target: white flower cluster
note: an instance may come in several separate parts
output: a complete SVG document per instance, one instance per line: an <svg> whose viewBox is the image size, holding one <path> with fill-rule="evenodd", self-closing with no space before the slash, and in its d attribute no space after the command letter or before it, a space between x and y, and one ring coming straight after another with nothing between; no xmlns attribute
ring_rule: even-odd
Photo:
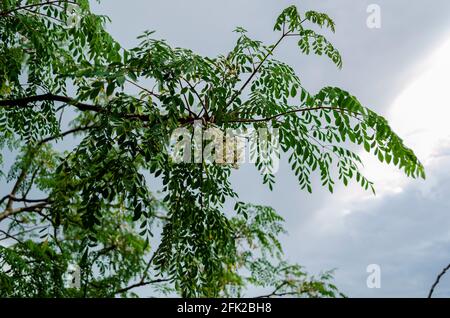
<svg viewBox="0 0 450 318"><path fill-rule="evenodd" d="M82 14L81 9L78 5L70 3L71 4L68 4L66 12L67 16L67 21L66 21L68 29L69 28L79 28L82 17L81 14Z"/></svg>
<svg viewBox="0 0 450 318"><path fill-rule="evenodd" d="M214 126L206 129L205 135L211 142L215 150L215 158L214 162L218 164L231 164L234 169L239 169L241 163L243 163L245 159L245 137L239 134L235 131L230 130L225 133L219 128Z"/></svg>
<svg viewBox="0 0 450 318"><path fill-rule="evenodd" d="M202 123L195 123L193 129L182 127L174 130L170 139L169 152L174 163L188 163L228 165L238 170L247 158L250 163L258 163L264 173L274 173L278 170L280 153L279 150L279 138L278 129L273 129L269 130L263 127L257 130L249 130L231 129L223 130L216 126L211 125L205 129ZM246 153L247 147L249 150L249 155L246 159Z"/></svg>

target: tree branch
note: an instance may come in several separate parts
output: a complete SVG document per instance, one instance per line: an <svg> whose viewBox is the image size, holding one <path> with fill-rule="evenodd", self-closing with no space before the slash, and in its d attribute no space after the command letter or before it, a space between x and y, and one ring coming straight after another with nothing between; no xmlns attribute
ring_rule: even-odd
<svg viewBox="0 0 450 318"><path fill-rule="evenodd" d="M8 199L8 200L4 214L5 213L12 210L13 199L18 191L21 184L25 179L28 172L28 171L30 164L27 165L29 166L24 167L21 172L16 181L11 192L4 198ZM1 221L5 218L1 218L1 213L0 215L0 221ZM3 203L4 199L2 199Z"/></svg>
<svg viewBox="0 0 450 318"><path fill-rule="evenodd" d="M43 229L48 227L48 225L45 225L41 226L37 226L30 229L24 230L22 231L17 233L11 234L3 230L0 230L0 232L4 234L5 236L6 237L0 238L0 241L10 238L11 239L13 239L20 243L23 243L18 239L18 235L19 236L35 231L39 229Z"/></svg>
<svg viewBox="0 0 450 318"><path fill-rule="evenodd" d="M14 235L12 235L5 231L0 229L0 232L5 235L5 238L0 239L1 240L8 239L6 238L12 239L16 241L20 244L22 244L24 243L20 240Z"/></svg>
<svg viewBox="0 0 450 318"><path fill-rule="evenodd" d="M51 5L61 3L68 3L77 5L78 4L74 1L64 0L56 0L54 1L47 1L47 2L31 4L15 8L4 12L0 12L0 17L3 17L20 10L27 9L40 6Z"/></svg>
<svg viewBox="0 0 450 318"><path fill-rule="evenodd" d="M199 101L208 120L209 116L206 104L205 103L202 99L197 91L193 85L187 80L183 78L182 78L187 84L190 88L193 93L195 94Z"/></svg>
<svg viewBox="0 0 450 318"><path fill-rule="evenodd" d="M190 107L186 96L184 95L186 94L181 94L183 97L185 105L185 108L192 116L197 118L198 116L197 114L192 111ZM182 88L183 85L182 84L181 80L179 80L180 87Z"/></svg>
<svg viewBox="0 0 450 318"><path fill-rule="evenodd" d="M43 202L35 205L23 207L16 209L7 209L1 213L0 214L0 222L10 216L19 214L23 212L28 212L37 210L45 208L49 203L47 202Z"/></svg>
<svg viewBox="0 0 450 318"><path fill-rule="evenodd" d="M75 107L83 111L91 111L100 112L104 110L99 106L81 103L71 98L66 96L56 95L48 93L48 94L37 95L31 96L15 99L4 100L0 100L0 106L5 107L11 106L28 107L33 107L33 105L29 105L29 103L37 102L42 101L56 101L66 103Z"/></svg>
<svg viewBox="0 0 450 318"><path fill-rule="evenodd" d="M292 296L297 296L300 294L297 292L285 292L283 293L273 293L266 295L255 297L256 298L268 298L275 297Z"/></svg>
<svg viewBox="0 0 450 318"><path fill-rule="evenodd" d="M65 22L59 19L45 14L38 11L33 11L29 9L24 8L24 10L38 16L42 16L46 18L50 19L62 24L65 23Z"/></svg>
<svg viewBox="0 0 450 318"><path fill-rule="evenodd" d="M94 125L90 125L92 126L86 126L78 127L68 130L57 135L47 137L43 139L38 142L38 146L61 137L64 137L70 134L92 129L97 127Z"/></svg>
<svg viewBox="0 0 450 318"><path fill-rule="evenodd" d="M274 119L288 115L294 113L298 113L310 111L323 110L334 110L341 111L350 112L349 110L342 108L338 107L324 106L315 106L317 107L312 107L295 109L287 111L283 113L277 114L269 117L256 119L237 119L229 121L229 123L245 123L264 122L269 121Z"/></svg>
<svg viewBox="0 0 450 318"><path fill-rule="evenodd" d="M40 170L40 168L38 168L33 171L35 172L33 172L27 188L25 191L22 191L22 198L27 198L28 195L32 188L34 184L35 179Z"/></svg>
<svg viewBox="0 0 450 318"><path fill-rule="evenodd" d="M241 95L244 90L252 80L253 78L258 72L269 56L273 54L274 51L282 41L288 34L283 32L282 36L279 39L271 48L264 57L254 70L246 81L241 87L232 97L228 103L227 103L225 108L226 108L232 104L236 99L239 95Z"/></svg>
<svg viewBox="0 0 450 318"><path fill-rule="evenodd" d="M13 106L24 107L32 107L35 105L29 105L29 103L37 102L42 101L53 101L62 102L67 104L73 106L82 111L91 111L99 113L108 113L108 110L102 107L95 105L88 104L79 102L72 98L65 96L55 95L50 93L48 94L37 95L14 99L4 100L0 100L0 107L9 107ZM127 113L125 114L115 114L123 118L133 120L139 120L145 122L150 122L151 120L150 115L141 114L137 114ZM180 124L183 124L193 122L196 118L179 118L178 120Z"/></svg>
<svg viewBox="0 0 450 318"><path fill-rule="evenodd" d="M0 215L0 222L11 214L13 202L22 202L31 203L48 202L48 198L44 199L27 199L26 196L22 198L18 198L15 196L20 187L20 186L25 179L31 164L30 162L26 167L23 168L15 183L11 192L3 197L0 201L0 206L7 200L8 200L5 211ZM39 141L36 148L32 148L31 151L35 151L43 144L47 142L55 139L62 136L63 137L69 134L84 130L93 128L95 126L88 126L84 127L78 127L64 132L57 136L51 136L46 138ZM14 215L17 212L13 212ZM29 192L29 189L26 191ZM34 179L34 175L32 179Z"/></svg>
<svg viewBox="0 0 450 318"><path fill-rule="evenodd" d="M120 289L115 292L114 291L114 295L126 292L132 289L139 287L145 286L151 284L165 282L172 280L168 278L165 279L157 279L148 281L140 282L136 283L124 288Z"/></svg>
<svg viewBox="0 0 450 318"><path fill-rule="evenodd" d="M450 264L446 266L437 277L430 290L428 296L428 298L431 298L433 293L435 289L439 283L441 279L446 273L449 269L450 271Z"/></svg>
<svg viewBox="0 0 450 318"><path fill-rule="evenodd" d="M143 91L147 92L150 95L155 97L159 99L160 97L160 95L140 85L133 81L126 79L127 82L140 89Z"/></svg>
<svg viewBox="0 0 450 318"><path fill-rule="evenodd" d="M19 202L34 203L44 202L48 202L49 198L39 199L33 199L21 198L17 198L12 195L7 195L6 197L15 202Z"/></svg>
<svg viewBox="0 0 450 318"><path fill-rule="evenodd" d="M255 297L256 298L263 298L280 297L290 295L297 295L300 293L296 292L284 292L278 293L278 291L282 288L287 285L289 285L289 282L287 281L283 281L279 286L274 289L274 291L269 294Z"/></svg>
<svg viewBox="0 0 450 318"><path fill-rule="evenodd" d="M0 198L0 207L4 202L5 200L9 199L10 195L11 194L9 194L5 195L1 200Z"/></svg>

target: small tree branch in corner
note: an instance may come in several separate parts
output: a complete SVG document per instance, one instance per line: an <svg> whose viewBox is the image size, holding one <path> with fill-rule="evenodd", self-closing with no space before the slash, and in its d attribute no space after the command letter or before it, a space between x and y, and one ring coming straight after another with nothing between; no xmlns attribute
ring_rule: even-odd
<svg viewBox="0 0 450 318"><path fill-rule="evenodd" d="M139 282L135 284L129 286L118 290L115 292L114 293L115 295L123 293L135 288L144 286L156 283L167 282L171 280L172 279L166 278L168 279L158 279L147 281Z"/></svg>
<svg viewBox="0 0 450 318"><path fill-rule="evenodd" d="M437 277L430 290L428 296L428 298L431 298L433 294L435 289L439 283L441 279L446 273L450 268L450 264L443 269Z"/></svg>

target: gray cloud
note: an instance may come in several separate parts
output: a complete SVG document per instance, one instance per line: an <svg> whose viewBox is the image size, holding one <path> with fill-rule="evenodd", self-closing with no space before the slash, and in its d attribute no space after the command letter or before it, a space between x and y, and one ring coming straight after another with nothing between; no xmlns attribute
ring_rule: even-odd
<svg viewBox="0 0 450 318"><path fill-rule="evenodd" d="M371 297L385 296L422 297L426 295L437 274L450 260L448 249L450 245L450 204L447 199L450 192L450 185L448 181L450 177L450 161L446 160L428 169L428 181L409 184L402 193L390 195L379 201L357 202L352 206L350 214L331 219L337 222L329 233L320 230L321 223L314 220L302 226L297 222L297 228L285 242L292 258L315 270L323 269L326 263L328 268L337 267L336 277L341 287L352 296ZM382 271L382 289L367 289L366 284L366 266L373 263L380 264ZM450 296L450 278L446 277L436 291L436 296ZM329 200L326 208L329 213L333 213L333 200Z"/></svg>

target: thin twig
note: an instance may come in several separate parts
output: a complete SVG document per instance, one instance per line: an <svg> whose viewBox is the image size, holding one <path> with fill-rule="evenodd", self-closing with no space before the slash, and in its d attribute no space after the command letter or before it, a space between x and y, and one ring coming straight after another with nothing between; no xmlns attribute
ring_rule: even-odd
<svg viewBox="0 0 450 318"><path fill-rule="evenodd" d="M135 82L128 79L125 80L134 86L146 92L152 96L153 96L159 99L160 97L160 95L140 85Z"/></svg>
<svg viewBox="0 0 450 318"><path fill-rule="evenodd" d="M16 237L12 235L11 235L5 231L0 229L0 232L6 236L6 237L14 240L21 244L23 244L23 242Z"/></svg>
<svg viewBox="0 0 450 318"><path fill-rule="evenodd" d="M50 141L52 141L59 138L67 136L67 135L75 133L92 129L98 127L94 125L89 125L91 126L86 126L78 127L71 129L56 135L47 137L41 140L37 143L37 145L41 145Z"/></svg>
<svg viewBox="0 0 450 318"><path fill-rule="evenodd" d="M294 113L298 113L310 111L323 110L329 110L344 111L353 114L353 113L348 110L344 108L327 106L315 106L317 107L300 108L291 110L271 116L270 117L253 119L237 119L229 121L229 123L247 123L260 122L264 122L272 120L281 117Z"/></svg>
<svg viewBox="0 0 450 318"><path fill-rule="evenodd" d="M195 88L189 81L183 78L182 78L188 85L193 93L195 94L199 101L205 113L206 118L209 118L208 110L206 105Z"/></svg>
<svg viewBox="0 0 450 318"><path fill-rule="evenodd" d="M446 273L449 269L450 271L450 264L443 269L437 277L430 290L428 296L428 298L431 298L433 294L435 289L439 283L441 279Z"/></svg>
<svg viewBox="0 0 450 318"><path fill-rule="evenodd" d="M232 104L236 99L237 97L241 95L244 90L252 80L257 73L268 58L268 57L272 55L274 51L286 36L288 34L284 33L283 33L281 37L279 39L271 48L261 61L254 70L238 91L231 97L230 101L226 104L226 108Z"/></svg>
<svg viewBox="0 0 450 318"><path fill-rule="evenodd" d="M147 281L137 283L121 289L120 289L113 293L116 294L120 294L128 291L135 288L145 286L151 284L165 282L172 280L168 278L164 279L158 279Z"/></svg>
<svg viewBox="0 0 450 318"><path fill-rule="evenodd" d="M53 1L47 1L47 2L31 4L20 7L15 8L4 12L0 12L0 17L6 16L12 13L22 10L40 6L52 5L60 3L68 3L77 5L77 3L73 1L65 0L57 0Z"/></svg>

